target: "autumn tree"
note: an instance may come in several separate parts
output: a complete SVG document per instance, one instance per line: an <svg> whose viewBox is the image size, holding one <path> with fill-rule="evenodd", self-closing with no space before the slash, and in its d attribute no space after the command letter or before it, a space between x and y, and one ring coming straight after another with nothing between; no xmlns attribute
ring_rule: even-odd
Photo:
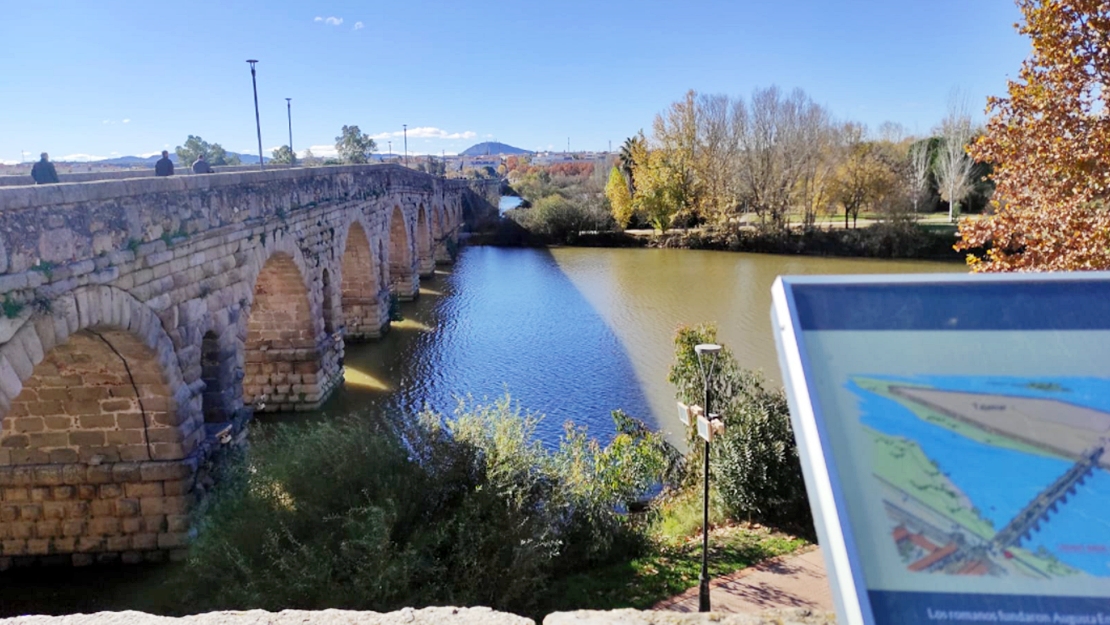
<svg viewBox="0 0 1110 625"><path fill-rule="evenodd" d="M632 207L634 212L643 216L654 228L664 232L669 228L675 215L688 208L688 198L684 193L689 187L681 157L672 157L668 150L661 148L650 149L645 145L640 145L633 151L634 171L636 182L636 189L632 196Z"/></svg>
<svg viewBox="0 0 1110 625"><path fill-rule="evenodd" d="M888 160L883 158L880 146L864 139L864 129L857 124L847 124L843 131L846 138L846 154L835 175L830 193L831 197L845 209L845 229L851 216L854 227L860 211L866 207L875 207L891 195L897 183L897 178Z"/></svg>
<svg viewBox="0 0 1110 625"><path fill-rule="evenodd" d="M1110 184L1110 89L1110 5L1102 0L1016 0L1025 20L1017 29L1032 38L1033 54L1023 63L1018 79L1009 82L1007 97L990 98L987 110L993 113L985 133L971 149L976 159L994 164L995 214L978 221L963 220L957 249L989 248L984 256L968 255L968 263L976 271L1110 269L1110 213L1105 205Z"/></svg>
<svg viewBox="0 0 1110 625"><path fill-rule="evenodd" d="M627 182L619 167L615 165L612 169L605 187L605 195L609 201L613 218L622 229L627 227L633 214L632 205L632 198L629 192Z"/></svg>
<svg viewBox="0 0 1110 625"><path fill-rule="evenodd" d="M817 125L827 118L820 107L799 89L785 97L777 87L755 90L748 105L739 99L734 106L733 116L740 156L737 163L738 186L743 202L750 207L765 221L769 216L773 227L785 227L787 212L796 204L801 181L815 153L813 139Z"/></svg>
<svg viewBox="0 0 1110 625"><path fill-rule="evenodd" d="M367 163L370 155L378 148L372 138L361 132L357 125L348 126L344 125L341 130L341 135L336 137L336 142L335 146L341 159L346 163L359 164Z"/></svg>

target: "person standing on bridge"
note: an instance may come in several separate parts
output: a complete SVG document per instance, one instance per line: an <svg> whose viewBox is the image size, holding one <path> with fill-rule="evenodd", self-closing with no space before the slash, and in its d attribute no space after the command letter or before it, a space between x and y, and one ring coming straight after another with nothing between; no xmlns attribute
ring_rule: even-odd
<svg viewBox="0 0 1110 625"><path fill-rule="evenodd" d="M192 169L195 174L213 173L211 166L205 159L205 155L201 154L192 166Z"/></svg>
<svg viewBox="0 0 1110 625"><path fill-rule="evenodd" d="M32 168L31 175L36 184L43 184L58 183L59 179L54 164L49 161L47 152L43 152L39 161L34 164Z"/></svg>
<svg viewBox="0 0 1110 625"><path fill-rule="evenodd" d="M173 163L168 156L168 151L164 150L161 152L162 158L157 161L155 165L155 176L172 176L174 173L174 167Z"/></svg>

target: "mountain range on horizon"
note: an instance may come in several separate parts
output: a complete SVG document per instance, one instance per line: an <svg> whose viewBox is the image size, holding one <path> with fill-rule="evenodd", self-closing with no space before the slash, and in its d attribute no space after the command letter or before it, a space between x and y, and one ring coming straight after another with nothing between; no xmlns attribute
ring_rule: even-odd
<svg viewBox="0 0 1110 625"><path fill-rule="evenodd" d="M532 151L515 147L510 145L498 142L483 142L474 145L461 152L461 156L507 155L512 155L533 154Z"/></svg>
<svg viewBox="0 0 1110 625"><path fill-rule="evenodd" d="M81 161L84 162L105 165L138 166L147 165L151 167L161 158L160 154L147 157L135 156L124 156L92 161ZM243 165L257 164L259 161L258 157L254 155L231 152L227 152L227 156L237 155ZM178 160L177 156L174 152L170 152L169 157L172 162L176 165L180 164ZM265 161L270 162L272 158L266 157Z"/></svg>
<svg viewBox="0 0 1110 625"><path fill-rule="evenodd" d="M533 154L535 152L498 142L483 142L471 146L457 155L462 156L513 155L522 155ZM140 156L130 155L94 160L71 161L59 160L54 162L140 167L147 166L152 167L161 157L159 153L151 156ZM233 152L228 151L227 156L237 155L243 165L258 164L259 160L256 155ZM400 154L389 154L377 153L372 156L378 160L394 157L400 157ZM170 160L176 165L180 165L177 155L171 151L169 155ZM270 162L272 158L266 157L264 162Z"/></svg>

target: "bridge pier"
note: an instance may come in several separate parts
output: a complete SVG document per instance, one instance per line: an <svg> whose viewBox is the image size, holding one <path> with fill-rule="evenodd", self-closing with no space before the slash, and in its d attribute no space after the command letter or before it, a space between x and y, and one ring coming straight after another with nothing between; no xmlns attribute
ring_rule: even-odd
<svg viewBox="0 0 1110 625"><path fill-rule="evenodd" d="M388 329L391 292L404 300L418 295L420 275L441 256L432 242L437 222L442 232L455 232L465 186L394 166L350 166L0 188L0 486L0 569L33 558L76 563L155 560L181 556L189 535L189 511L206 493L226 450L244 442L253 411L299 411L317 408L343 381L344 339L375 338Z"/></svg>

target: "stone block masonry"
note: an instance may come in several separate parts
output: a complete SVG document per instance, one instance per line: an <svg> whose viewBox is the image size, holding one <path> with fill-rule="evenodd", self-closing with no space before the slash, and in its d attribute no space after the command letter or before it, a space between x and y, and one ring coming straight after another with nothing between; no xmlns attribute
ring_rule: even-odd
<svg viewBox="0 0 1110 625"><path fill-rule="evenodd" d="M420 282L453 245L469 186L398 167L377 165L275 170L164 178L139 178L0 189L0 551L0 569L30 557L84 563L119 560L134 562L179 555L188 540L188 512L210 483L211 467L226 442L245 440L245 425L254 411L312 411L341 383L345 340L375 338L387 329L390 295L406 300L418 296Z"/></svg>

